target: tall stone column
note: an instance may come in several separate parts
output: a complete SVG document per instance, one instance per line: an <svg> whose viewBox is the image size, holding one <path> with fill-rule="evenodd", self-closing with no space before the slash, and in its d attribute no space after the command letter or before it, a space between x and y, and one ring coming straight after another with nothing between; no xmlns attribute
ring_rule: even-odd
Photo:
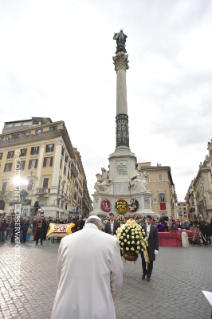
<svg viewBox="0 0 212 319"><path fill-rule="evenodd" d="M117 72L116 98L116 148L121 147L128 147L129 149L129 138L128 117L127 97L126 76L126 70L129 69L128 62L128 55L127 55L122 52L120 52L114 57L113 58L116 74Z"/></svg>

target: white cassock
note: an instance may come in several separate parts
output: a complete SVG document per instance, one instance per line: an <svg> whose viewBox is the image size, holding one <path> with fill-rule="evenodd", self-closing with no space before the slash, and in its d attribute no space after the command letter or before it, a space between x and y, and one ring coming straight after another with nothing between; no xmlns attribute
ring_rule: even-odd
<svg viewBox="0 0 212 319"><path fill-rule="evenodd" d="M93 223L87 223L83 229L62 239L58 252L57 267L57 280L58 286L52 312L51 319L116 319L114 301L119 292L123 282L123 266L120 254L118 239L101 231Z"/></svg>

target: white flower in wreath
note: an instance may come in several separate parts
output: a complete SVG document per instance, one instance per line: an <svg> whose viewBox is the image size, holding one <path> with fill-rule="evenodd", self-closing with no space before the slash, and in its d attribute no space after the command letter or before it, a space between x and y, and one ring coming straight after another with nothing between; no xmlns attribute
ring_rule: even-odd
<svg viewBox="0 0 212 319"><path fill-rule="evenodd" d="M127 252L129 249L127 246L126 248Z"/></svg>
<svg viewBox="0 0 212 319"><path fill-rule="evenodd" d="M121 245L123 246L124 244L122 241Z"/></svg>
<svg viewBox="0 0 212 319"><path fill-rule="evenodd" d="M135 241L132 241L131 244L135 244Z"/></svg>
<svg viewBox="0 0 212 319"><path fill-rule="evenodd" d="M145 249L141 249L142 253L144 250Z"/></svg>
<svg viewBox="0 0 212 319"><path fill-rule="evenodd" d="M123 236L119 237L122 239L123 239Z"/></svg>
<svg viewBox="0 0 212 319"><path fill-rule="evenodd" d="M139 253L139 251L137 250L134 252Z"/></svg>
<svg viewBox="0 0 212 319"><path fill-rule="evenodd" d="M134 248L132 246L131 251L134 251Z"/></svg>
<svg viewBox="0 0 212 319"><path fill-rule="evenodd" d="M137 246L137 250L140 250L140 246Z"/></svg>
<svg viewBox="0 0 212 319"><path fill-rule="evenodd" d="M130 241L128 241L127 244L130 245Z"/></svg>
<svg viewBox="0 0 212 319"><path fill-rule="evenodd" d="M124 238L124 242L127 242L126 238L125 240Z"/></svg>
<svg viewBox="0 0 212 319"><path fill-rule="evenodd" d="M137 245L141 244L140 243L140 241L137 241Z"/></svg>
<svg viewBox="0 0 212 319"><path fill-rule="evenodd" d="M131 236L132 239L134 239L134 236Z"/></svg>
<svg viewBox="0 0 212 319"><path fill-rule="evenodd" d="M136 238L138 239L139 237L137 234Z"/></svg>
<svg viewBox="0 0 212 319"><path fill-rule="evenodd" d="M128 234L127 236L128 240L130 236Z"/></svg>

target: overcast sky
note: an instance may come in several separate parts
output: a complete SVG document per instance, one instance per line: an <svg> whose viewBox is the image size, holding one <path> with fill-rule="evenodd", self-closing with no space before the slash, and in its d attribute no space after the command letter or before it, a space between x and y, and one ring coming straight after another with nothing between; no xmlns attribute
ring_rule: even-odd
<svg viewBox="0 0 212 319"><path fill-rule="evenodd" d="M129 119L130 147L137 157L138 162L150 161L154 165L160 163L171 167L172 175L179 201L183 201L191 180L197 173L199 163L204 161L207 150L207 143L212 137L212 40L212 0L206 0L159 0L101 0L0 0L0 116L2 129L4 122L31 118L31 116L50 117L53 121L64 120L73 145L80 151L88 182L90 194L94 192L95 174L101 172L101 167L108 167L108 157L115 149L116 78L112 58L115 54L116 43L113 39L113 34L123 28L127 38L126 46L129 57L129 69L127 73L127 84Z"/></svg>

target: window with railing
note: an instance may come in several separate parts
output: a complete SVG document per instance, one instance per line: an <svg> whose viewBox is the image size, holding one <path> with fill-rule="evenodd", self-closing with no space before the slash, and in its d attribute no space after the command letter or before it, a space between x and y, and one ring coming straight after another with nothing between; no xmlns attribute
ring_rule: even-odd
<svg viewBox="0 0 212 319"><path fill-rule="evenodd" d="M29 179L28 181L27 190L32 190L33 183L33 179Z"/></svg>
<svg viewBox="0 0 212 319"><path fill-rule="evenodd" d="M48 188L49 178L44 178L43 181L43 188Z"/></svg>

